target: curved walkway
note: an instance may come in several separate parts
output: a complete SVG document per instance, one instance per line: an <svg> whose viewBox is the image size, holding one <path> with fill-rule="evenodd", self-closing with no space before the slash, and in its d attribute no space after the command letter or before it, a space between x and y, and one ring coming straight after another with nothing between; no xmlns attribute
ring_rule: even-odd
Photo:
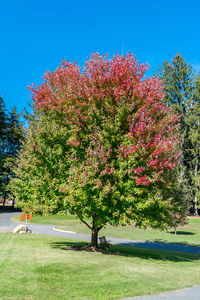
<svg viewBox="0 0 200 300"><path fill-rule="evenodd" d="M129 298L120 299L123 300L200 300L200 286L196 286L194 287L171 292L164 293L159 295L145 296Z"/></svg>
<svg viewBox="0 0 200 300"><path fill-rule="evenodd" d="M117 244L138 247L156 249L160 250L177 251L185 252L194 253L200 254L200 246L194 246L177 244L169 243L163 243L143 241L130 240L117 238L107 237L108 240L113 244ZM54 230L54 226L52 225L30 224L28 224L28 228L32 230L33 233L40 234L53 235L68 238L83 240L90 241L90 235L84 234L79 234L71 232ZM15 213L0 213L0 232L12 232L13 228L17 226L20 223L12 222L11 219L13 216L20 213L13 212Z"/></svg>
<svg viewBox="0 0 200 300"><path fill-rule="evenodd" d="M108 237L112 244L117 244L130 246L147 248L163 250L176 251L188 252L193 253L200 253L200 247L182 245L174 244L169 244L149 242L139 241L135 241L123 239L111 238ZM183 300L200 300L200 286L196 286L191 288L172 292L165 293L160 295L146 296L137 297L129 298L125 298L122 300ZM83 240L91 240L89 235L67 232L55 231L53 225L28 224L29 229L31 229L33 233L42 234L53 235L68 238ZM19 213L0 213L0 233L5 232L12 232L13 228L17 226L19 223L12 222L10 218Z"/></svg>
<svg viewBox="0 0 200 300"><path fill-rule="evenodd" d="M177 244L169 243L160 243L156 242L140 241L132 240L117 238L107 237L108 240L113 244L127 245L128 246L156 249L160 250L177 251L195 253L200 254L200 246L193 246ZM29 224L28 224L28 228L32 230L33 233L41 234L52 235L68 238L83 240L90 241L90 235L85 234L81 234L64 231L60 231L54 230L54 226L52 225ZM19 224L20 223L11 222L11 217L12 217L18 213L10 213L10 215L7 213L4 218L4 224L9 224L9 231L12 231L13 228ZM0 220L0 227L1 225L1 218Z"/></svg>
<svg viewBox="0 0 200 300"><path fill-rule="evenodd" d="M0 212L0 233L4 233L9 232L11 231L11 227L12 223L11 218L16 215L20 213L18 212L3 212L5 213Z"/></svg>

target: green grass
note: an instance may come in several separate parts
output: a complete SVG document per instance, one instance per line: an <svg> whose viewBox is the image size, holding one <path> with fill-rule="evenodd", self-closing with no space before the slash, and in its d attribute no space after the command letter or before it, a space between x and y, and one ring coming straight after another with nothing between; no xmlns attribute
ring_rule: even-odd
<svg viewBox="0 0 200 300"><path fill-rule="evenodd" d="M200 255L175 252L171 252L116 246L111 247L112 254L93 253L84 251L71 250L70 245L81 245L81 241L74 241L57 237L36 235L0 234L0 300L16 300L69 299L93 299L97 300L106 299L116 299L147 294L155 294L191 286L196 284L200 284Z"/></svg>
<svg viewBox="0 0 200 300"><path fill-rule="evenodd" d="M163 231L152 229L147 229L145 230L137 228L133 226L120 227L116 227L108 225L99 232L100 235L104 235L108 237L124 238L128 239L146 241L155 241L167 243L180 243L194 245L200 245L200 218L195 219L189 219L187 225L178 228L178 232L175 236L172 228L168 231ZM64 216L54 215L52 216L34 216L31 222L41 224L51 224L59 227L62 229L70 231L74 231L77 233L86 233L90 234L90 230L83 224L77 219L73 216ZM13 219L16 221L20 221L20 216L17 216Z"/></svg>

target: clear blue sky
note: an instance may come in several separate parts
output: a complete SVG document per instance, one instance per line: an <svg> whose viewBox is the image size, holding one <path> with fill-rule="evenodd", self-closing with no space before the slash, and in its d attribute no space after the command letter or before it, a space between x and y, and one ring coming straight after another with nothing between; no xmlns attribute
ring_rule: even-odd
<svg viewBox="0 0 200 300"><path fill-rule="evenodd" d="M194 0L139 0L107 0L97 1L39 0L0 0L0 38L1 42L0 51L0 93L9 109L14 105L20 110L27 105L26 102L30 100L30 94L26 88L30 84L34 82L37 84L41 82L41 78L47 69L54 70L59 64L63 58L72 61L76 60L82 65L92 52L107 53L111 55L117 52L122 53L133 52L141 62L149 62L152 67L149 76L165 60L170 60L176 53L180 53L196 70L200 70L200 0Z"/></svg>

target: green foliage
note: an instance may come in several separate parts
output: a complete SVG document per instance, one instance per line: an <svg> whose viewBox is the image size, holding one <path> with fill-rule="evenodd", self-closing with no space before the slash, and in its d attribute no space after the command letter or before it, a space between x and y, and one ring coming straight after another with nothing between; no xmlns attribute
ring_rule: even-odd
<svg viewBox="0 0 200 300"><path fill-rule="evenodd" d="M182 153L180 157L180 162L177 171L178 182L179 184L178 190L183 191L184 202L188 202L188 208L189 206L189 202L194 200L194 196L193 191L193 185L191 177L191 173L193 173L193 168L191 163L193 159L193 155L190 148L193 148L191 141L191 125L194 126L193 122L187 120L191 119L191 108L194 109L194 95L195 91L194 84L194 74L191 65L187 63L181 55L177 54L170 62L165 61L158 71L157 75L163 80L163 84L165 93L164 102L173 108L174 112L178 113L180 117L179 118L181 140L179 144Z"/></svg>
<svg viewBox="0 0 200 300"><path fill-rule="evenodd" d="M15 171L18 177L10 184L16 188L14 193L16 197L18 207L23 208L24 212L40 213L42 210L44 214L55 213L64 209L64 202L59 192L59 188L62 183L67 180L68 176L69 164L65 157L69 147L66 143L69 137L69 132L67 128L63 126L61 122L57 122L52 116L40 115L40 117L35 119L31 124L25 137L21 152L21 156L18 161L18 165Z"/></svg>
<svg viewBox="0 0 200 300"><path fill-rule="evenodd" d="M151 226L165 228L170 221L173 202L169 194L171 182L176 179L171 171L177 163L179 154L176 147L178 137L177 130L177 116L162 101L163 96L161 80L154 78L143 79L147 65L140 65L132 54L121 56L117 55L111 60L94 53L82 73L78 66L64 61L54 72L45 74L43 83L37 87L31 86L32 95L38 115L36 119L32 121L24 143L16 172L17 178L12 181L12 189L17 200L17 205L27 212L48 214L64 210L76 215L92 232L92 245L97 245L98 232L108 223L114 225L124 224L134 222L141 227Z"/></svg>
<svg viewBox="0 0 200 300"><path fill-rule="evenodd" d="M21 142L24 134L22 123L20 120L20 115L16 112L15 106L7 115L6 112L5 105L2 99L0 99L0 193L4 200L4 204L7 197L10 193L9 186L8 186L10 178L15 176L13 169L15 165L17 155L19 150L21 146Z"/></svg>
<svg viewBox="0 0 200 300"><path fill-rule="evenodd" d="M189 147L188 151L189 161L188 166L189 164L190 187L193 198L193 211L195 215L198 215L198 203L200 199L200 178L199 174L200 166L200 77L199 75L195 78L194 83L194 91L193 100L191 104L188 108L188 113L186 121L189 129L188 132Z"/></svg>
<svg viewBox="0 0 200 300"><path fill-rule="evenodd" d="M74 126L68 126L64 116L41 113L31 124L26 136L15 171L18 176L11 183L17 202L17 206L27 213L40 214L52 214L62 211L74 214L91 229L93 225L98 231L107 223L114 225L124 225L135 221L137 226L142 227L167 228L173 215L174 199L171 191L173 187L164 188L165 184L145 187L138 186L128 173L131 165L133 164L132 160L122 160L119 145L124 138L122 134L121 128L125 128L124 114L127 113L127 108L123 110L118 103L115 118L106 116L102 112L94 111L87 128L84 132L76 132ZM98 130L95 129L93 115L98 121ZM82 139L80 147L77 142ZM108 150L112 147L112 151Z"/></svg>
<svg viewBox="0 0 200 300"><path fill-rule="evenodd" d="M5 104L2 98L0 96L0 167L0 178L2 177L3 169L2 170L4 156L5 154L5 146L6 138L7 120L6 113Z"/></svg>
<svg viewBox="0 0 200 300"><path fill-rule="evenodd" d="M185 59L178 53L170 62L165 61L160 68L158 72L159 77L163 80L164 88L166 93L164 99L165 102L173 106L176 112L184 118L185 115L188 110L188 106L191 102L194 93L193 82L193 73L191 65L186 63Z"/></svg>
<svg viewBox="0 0 200 300"><path fill-rule="evenodd" d="M22 123L20 120L20 114L17 112L15 107L14 106L10 112L9 112L7 120L6 140L6 150L7 154L13 157L15 157L17 156L17 152L20 150L21 146L22 139L24 131L22 124Z"/></svg>

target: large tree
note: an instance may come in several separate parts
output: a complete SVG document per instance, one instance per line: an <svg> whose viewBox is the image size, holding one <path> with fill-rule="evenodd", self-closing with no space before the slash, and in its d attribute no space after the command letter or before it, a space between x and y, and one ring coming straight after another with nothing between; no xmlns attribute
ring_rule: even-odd
<svg viewBox="0 0 200 300"><path fill-rule="evenodd" d="M0 158L2 158L5 151L5 144L6 136L7 120L5 104L2 98L0 96Z"/></svg>
<svg viewBox="0 0 200 300"><path fill-rule="evenodd" d="M3 192L3 177L4 169L3 167L5 158L6 146L6 138L7 120L5 104L2 98L0 96L0 196L2 196Z"/></svg>
<svg viewBox="0 0 200 300"><path fill-rule="evenodd" d="M189 112L186 119L189 130L188 129L189 149L190 164L189 166L191 183L190 188L193 194L194 199L193 201L194 213L197 217L198 215L198 207L200 196L200 178L199 174L200 168L200 77L199 75L195 78L194 85L194 91L193 100L188 109Z"/></svg>
<svg viewBox="0 0 200 300"><path fill-rule="evenodd" d="M15 107L13 107L9 113L7 115L6 129L5 132L6 133L4 146L4 159L2 165L3 174L2 187L2 192L4 200L4 206L7 197L10 194L9 183L10 178L15 176L14 171L17 156L20 149L24 134L24 130L22 122L20 119L20 114L17 112ZM13 206L14 204L14 198L13 200Z"/></svg>
<svg viewBox="0 0 200 300"><path fill-rule="evenodd" d="M2 98L0 96L0 139L1 143L5 140L6 136L6 127L7 127L6 123L7 119L6 112L5 104ZM1 146L2 148L2 143Z"/></svg>
<svg viewBox="0 0 200 300"><path fill-rule="evenodd" d="M197 205L193 191L193 180L191 179L191 175L194 169L192 171L191 161L193 160L193 156L191 150L192 145L189 132L190 130L190 122L188 122L191 113L191 109L194 105L194 75L192 70L192 66L186 62L184 58L178 53L170 62L165 61L158 72L160 79L162 79L165 93L163 100L166 104L172 107L174 111L180 115L179 121L181 138L180 141L180 148L182 153L180 157L180 162L177 168L177 175L179 178L179 184L183 191L184 189L184 195L188 202L191 201L193 202L195 214L198 214L197 209Z"/></svg>
<svg viewBox="0 0 200 300"><path fill-rule="evenodd" d="M138 63L132 54L122 56L116 55L111 59L93 53L90 60L86 62L83 72L79 66L65 61L53 73L47 72L44 77L44 82L39 86L31 87L35 108L39 113L39 118L32 122L23 147L16 171L17 177L12 184L17 203L25 212L52 213L60 210L64 210L76 215L92 231L91 244L97 246L98 231L108 223L116 225L134 222L139 226L165 227L171 222L175 204L181 205L178 198L173 196L171 191L175 181L173 170L178 160L179 152L176 146L178 138L177 123L178 117L162 102L163 96L161 81L155 78L144 79L144 74L148 66Z"/></svg>

